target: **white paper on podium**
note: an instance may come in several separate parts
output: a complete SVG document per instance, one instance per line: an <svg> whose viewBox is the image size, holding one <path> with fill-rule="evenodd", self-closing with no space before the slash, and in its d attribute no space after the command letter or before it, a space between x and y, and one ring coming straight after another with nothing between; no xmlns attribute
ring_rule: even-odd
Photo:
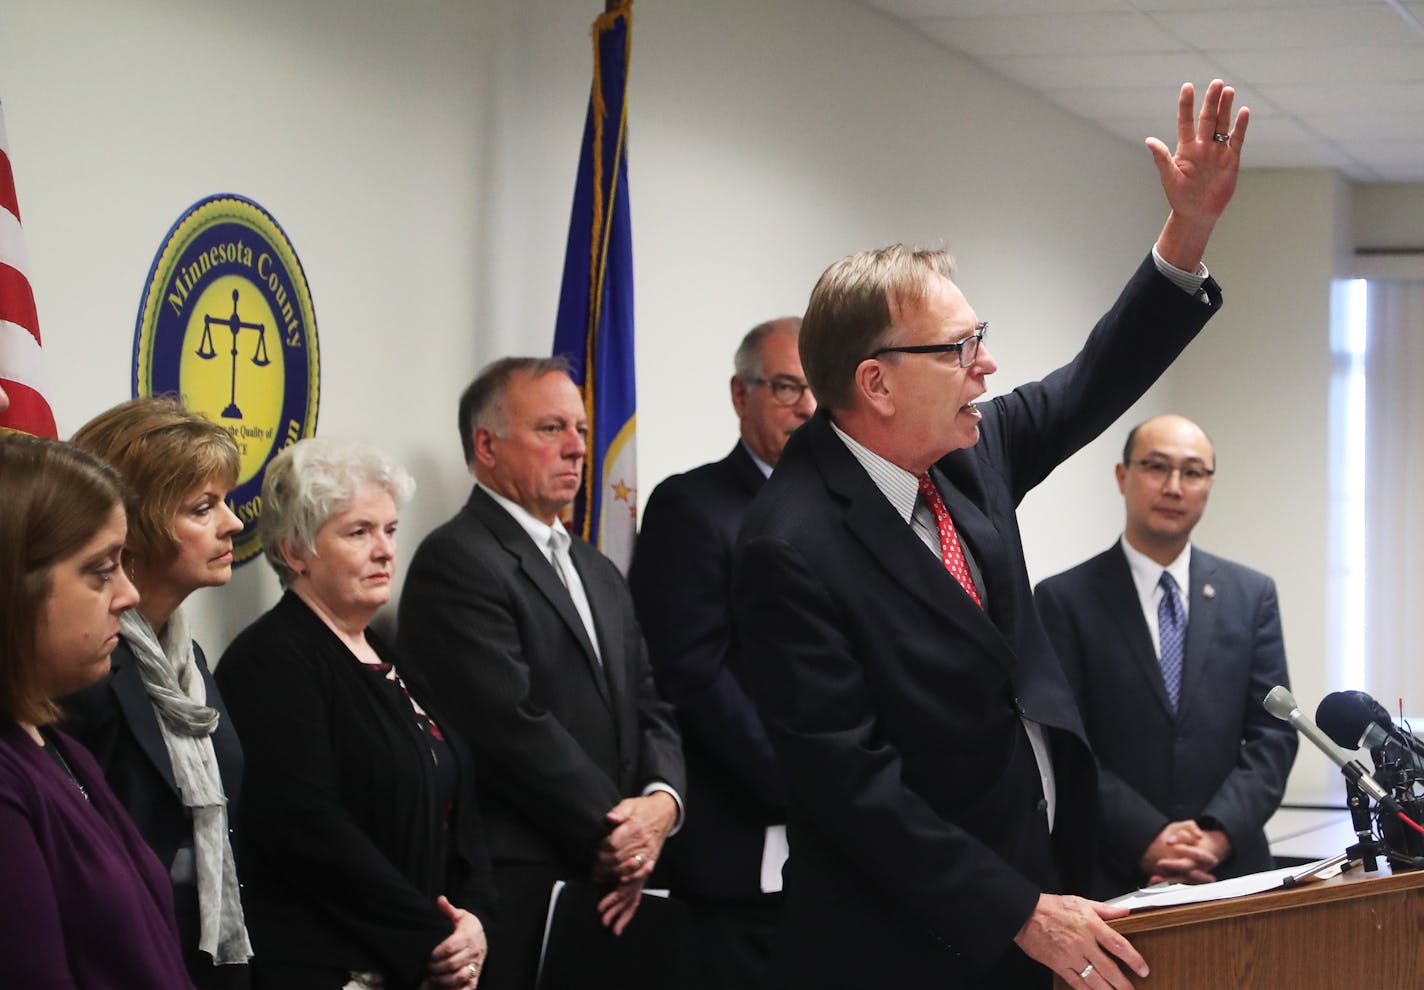
<svg viewBox="0 0 1424 990"><path fill-rule="evenodd" d="M1289 867L1201 885L1168 884L1141 889L1111 900L1109 904L1127 906L1133 911L1149 908L1186 905L1247 895L1284 887L1287 877L1324 879L1341 871L1336 857L1303 866Z"/></svg>

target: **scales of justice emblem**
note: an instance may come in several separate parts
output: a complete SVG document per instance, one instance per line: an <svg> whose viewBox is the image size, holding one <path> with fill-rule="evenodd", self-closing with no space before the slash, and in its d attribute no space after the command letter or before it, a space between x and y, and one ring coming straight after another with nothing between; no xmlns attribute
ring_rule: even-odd
<svg viewBox="0 0 1424 990"><path fill-rule="evenodd" d="M320 371L315 315L305 274L285 232L265 209L245 197L227 194L206 198L188 209L171 228L157 254L144 289L135 335L133 395L178 394L186 405L227 428L240 452L239 479L228 501L246 526L234 545L234 563L243 563L260 553L255 527L261 511L261 487L267 463L283 448L316 432Z"/></svg>
<svg viewBox="0 0 1424 990"><path fill-rule="evenodd" d="M236 402L237 392L238 338L240 330L256 330L258 334L254 352L250 360L255 367L267 367L271 362L267 353L265 324L242 321L239 315L240 290L232 289L233 310L230 317L220 318L205 314L203 336L195 353L202 360L211 360L217 357L212 337L213 324L226 327L231 332L231 365L229 402L220 415L225 419L243 419L242 413Z"/></svg>

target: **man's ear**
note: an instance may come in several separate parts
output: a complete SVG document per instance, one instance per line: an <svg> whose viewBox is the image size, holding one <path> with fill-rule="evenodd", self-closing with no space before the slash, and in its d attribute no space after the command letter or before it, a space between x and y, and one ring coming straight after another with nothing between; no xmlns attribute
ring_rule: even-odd
<svg viewBox="0 0 1424 990"><path fill-rule="evenodd" d="M878 416L887 417L895 412L895 404L889 381L884 374L885 368L879 360L871 358L863 361L856 368L853 377L853 390Z"/></svg>
<svg viewBox="0 0 1424 990"><path fill-rule="evenodd" d="M1120 494L1125 495L1126 475L1126 466L1121 463L1115 464L1115 475Z"/></svg>
<svg viewBox="0 0 1424 990"><path fill-rule="evenodd" d="M743 418L748 397L748 384L734 374L730 381L730 394L735 413L739 420Z"/></svg>
<svg viewBox="0 0 1424 990"><path fill-rule="evenodd" d="M482 427L476 427L473 432L472 439L473 455L472 466L479 466L487 469L493 466L495 462L495 455L493 449L493 443L497 438L492 430Z"/></svg>

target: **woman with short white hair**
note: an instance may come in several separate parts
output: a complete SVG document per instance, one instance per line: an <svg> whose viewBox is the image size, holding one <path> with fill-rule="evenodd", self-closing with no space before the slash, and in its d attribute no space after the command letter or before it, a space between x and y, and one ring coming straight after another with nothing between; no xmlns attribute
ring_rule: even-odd
<svg viewBox="0 0 1424 990"><path fill-rule="evenodd" d="M280 602L241 633L221 659L217 675L247 756L244 809L248 917L255 950L254 984L259 989L475 987L486 950L484 927L494 895L474 800L468 750L448 732L425 684L368 625L392 594L399 509L415 487L407 472L367 445L313 437L285 449L266 469L259 529L265 553L286 591Z"/></svg>

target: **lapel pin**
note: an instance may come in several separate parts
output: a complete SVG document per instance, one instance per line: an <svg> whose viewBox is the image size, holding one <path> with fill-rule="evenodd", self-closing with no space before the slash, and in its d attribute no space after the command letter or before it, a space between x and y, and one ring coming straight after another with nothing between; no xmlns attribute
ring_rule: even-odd
<svg viewBox="0 0 1424 990"><path fill-rule="evenodd" d="M1216 595L1216 590L1212 584L1205 584L1203 587L1203 596L1207 599L1213 599Z"/></svg>

